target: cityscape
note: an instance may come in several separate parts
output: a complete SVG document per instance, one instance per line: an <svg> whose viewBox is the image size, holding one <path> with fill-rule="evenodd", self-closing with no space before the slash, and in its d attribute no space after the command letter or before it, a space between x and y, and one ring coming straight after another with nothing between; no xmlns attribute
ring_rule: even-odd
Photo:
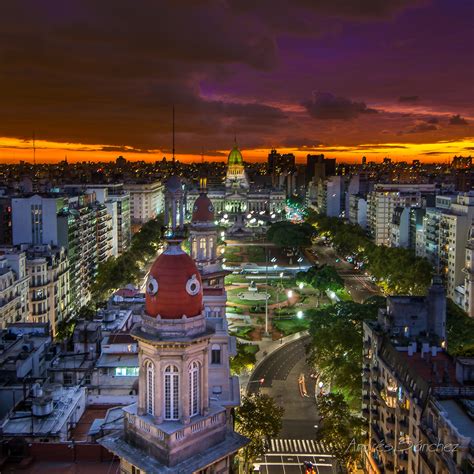
<svg viewBox="0 0 474 474"><path fill-rule="evenodd" d="M0 54L1 127L0 138L0 473L68 474L474 474L474 190L473 3L462 0L321 2L206 2L53 1L17 2L2 6Z"/></svg>

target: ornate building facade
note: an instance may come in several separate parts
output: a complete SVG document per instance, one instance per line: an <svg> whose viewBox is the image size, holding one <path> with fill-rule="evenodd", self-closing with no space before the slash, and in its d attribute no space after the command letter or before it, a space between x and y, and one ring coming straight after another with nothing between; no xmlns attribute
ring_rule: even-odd
<svg viewBox="0 0 474 474"><path fill-rule="evenodd" d="M259 212L263 211L269 214L275 214L280 213L284 210L286 198L286 191L270 187L261 187L254 185L249 181L245 168L242 155L236 144L229 154L227 162L228 166L224 185L219 187L214 187L208 190L208 195L214 205L216 213L225 213L231 216L233 221L237 215L247 214L253 212ZM188 190L188 202L193 203L199 196L199 190L195 189Z"/></svg>
<svg viewBox="0 0 474 474"><path fill-rule="evenodd" d="M103 438L100 443L121 458L121 473L227 473L231 471L233 455L248 441L233 431L233 408L240 404L240 393L238 379L230 376L229 355L235 355L235 342L228 334L224 310L225 304L224 275L216 256L217 234L214 224L213 206L204 192L196 200L190 234L192 258L181 249L182 227L176 217L180 212L181 192L167 193L166 207L170 210L167 248L157 259L151 268L146 288L145 308L140 322L132 329L132 335L137 341L139 349L139 402L124 409L124 429Z"/></svg>

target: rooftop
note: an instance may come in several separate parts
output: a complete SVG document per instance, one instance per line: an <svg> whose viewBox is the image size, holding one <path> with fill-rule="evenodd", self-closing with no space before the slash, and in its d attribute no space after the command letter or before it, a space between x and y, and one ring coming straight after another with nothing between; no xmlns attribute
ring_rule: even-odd
<svg viewBox="0 0 474 474"><path fill-rule="evenodd" d="M55 386L51 392L53 409L50 415L40 417L32 415L31 407L28 409L28 401L22 402L17 410L13 411L11 415L5 420L1 428L3 435L10 436L57 436L81 402L85 395L85 389L79 386L69 387Z"/></svg>

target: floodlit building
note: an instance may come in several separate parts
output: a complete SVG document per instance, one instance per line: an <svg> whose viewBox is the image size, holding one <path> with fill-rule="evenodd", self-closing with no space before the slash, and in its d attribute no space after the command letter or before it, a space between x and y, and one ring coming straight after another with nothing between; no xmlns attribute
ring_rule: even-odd
<svg viewBox="0 0 474 474"><path fill-rule="evenodd" d="M208 189L208 195L212 202L215 209L216 215L220 214L227 215L232 224L238 219L245 221L259 215L265 215L267 219L278 220L284 210L286 199L286 191L277 187L258 186L250 181L247 175L244 164L242 155L236 144L228 155L227 166L227 171L224 186L213 186ZM188 213L192 215L192 210L191 206L199 196L200 189L192 189L187 192ZM252 212L255 216L251 216Z"/></svg>
<svg viewBox="0 0 474 474"><path fill-rule="evenodd" d="M98 440L101 444L120 458L122 472L170 473L183 471L189 473L215 472L230 473L233 455L246 444L246 439L233 431L232 408L239 404L239 388L229 373L228 360L223 347L216 348L220 329L211 320L218 316L206 318L203 308L203 280L194 260L181 249L181 228L177 225L168 229L168 246L151 267L147 284L145 307L141 322L133 327L132 335L138 347L138 402L123 409L124 416L123 429ZM211 254L204 247L199 248L207 259ZM204 212L198 204L198 210Z"/></svg>

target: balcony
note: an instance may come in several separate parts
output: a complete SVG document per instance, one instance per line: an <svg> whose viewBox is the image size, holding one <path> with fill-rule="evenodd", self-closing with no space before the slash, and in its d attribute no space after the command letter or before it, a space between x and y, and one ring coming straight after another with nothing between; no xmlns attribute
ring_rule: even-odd
<svg viewBox="0 0 474 474"><path fill-rule="evenodd" d="M429 473L436 474L436 470L434 464L430 461L426 452L422 450L420 452L419 450L420 460L421 458L423 464L426 466L426 471L427 469Z"/></svg>

